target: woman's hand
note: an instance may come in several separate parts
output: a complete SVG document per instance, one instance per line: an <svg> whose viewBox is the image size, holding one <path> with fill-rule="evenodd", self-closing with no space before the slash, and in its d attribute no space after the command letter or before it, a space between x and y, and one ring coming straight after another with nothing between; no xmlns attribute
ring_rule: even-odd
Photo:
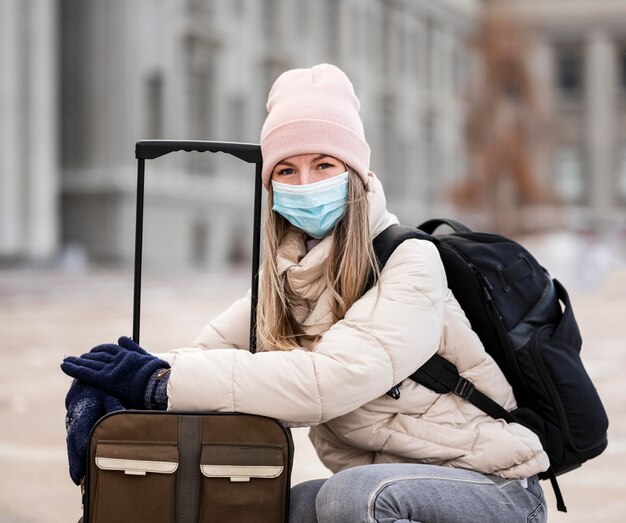
<svg viewBox="0 0 626 523"><path fill-rule="evenodd" d="M66 440L70 475L75 484L79 484L86 472L86 458L88 449L90 432L97 421L107 413L123 409L122 403L116 398L98 389L74 380L65 399L65 404L67 411L65 420L67 436Z"/></svg>
<svg viewBox="0 0 626 523"><path fill-rule="evenodd" d="M157 370L170 367L168 363L156 357L149 354L128 337L121 337L118 341L119 345L113 344L104 344L93 348L90 352L78 357L70 356L65 358L61 366L63 372L87 384L98 388L120 399L126 408L144 408L146 388L151 377Z"/></svg>

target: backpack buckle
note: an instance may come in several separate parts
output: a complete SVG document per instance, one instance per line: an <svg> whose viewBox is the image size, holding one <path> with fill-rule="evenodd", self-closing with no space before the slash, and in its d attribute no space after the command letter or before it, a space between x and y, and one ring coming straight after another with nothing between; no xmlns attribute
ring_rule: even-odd
<svg viewBox="0 0 626 523"><path fill-rule="evenodd" d="M454 394L466 400L471 396L475 389L474 385L469 381L463 377L459 377L459 380L451 391Z"/></svg>
<svg viewBox="0 0 626 523"><path fill-rule="evenodd" d="M398 384L390 389L386 394L393 398L393 399L398 400L400 397L400 390L399 388L400 384Z"/></svg>

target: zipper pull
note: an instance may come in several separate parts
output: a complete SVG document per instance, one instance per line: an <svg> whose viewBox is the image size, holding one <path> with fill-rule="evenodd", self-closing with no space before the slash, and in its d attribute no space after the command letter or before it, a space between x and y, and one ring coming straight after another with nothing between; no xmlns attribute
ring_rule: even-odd
<svg viewBox="0 0 626 523"><path fill-rule="evenodd" d="M488 280L483 274L479 272L479 274L483 281L485 285L490 291L493 290L493 287Z"/></svg>
<svg viewBox="0 0 626 523"><path fill-rule="evenodd" d="M480 272L473 266L472 267L478 276L482 283L481 287L484 293L485 299L489 302L493 301L489 291L493 291L493 287L485 276Z"/></svg>

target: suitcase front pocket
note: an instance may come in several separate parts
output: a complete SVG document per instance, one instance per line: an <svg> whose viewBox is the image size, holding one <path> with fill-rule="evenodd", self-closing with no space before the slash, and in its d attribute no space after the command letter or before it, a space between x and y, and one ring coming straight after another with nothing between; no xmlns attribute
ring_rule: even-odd
<svg viewBox="0 0 626 523"><path fill-rule="evenodd" d="M231 522L250 521L252 516L257 521L279 522L283 520L283 509L285 505L285 478L286 474L283 449L280 445L245 443L222 444L204 443L202 446L200 468L202 475L202 483L201 522L227 521Z"/></svg>
<svg viewBox="0 0 626 523"><path fill-rule="evenodd" d="M98 441L94 458L97 469L95 488L96 490L91 521L112 523L133 521L134 522L175 522L176 471L179 463L177 443L121 442Z"/></svg>

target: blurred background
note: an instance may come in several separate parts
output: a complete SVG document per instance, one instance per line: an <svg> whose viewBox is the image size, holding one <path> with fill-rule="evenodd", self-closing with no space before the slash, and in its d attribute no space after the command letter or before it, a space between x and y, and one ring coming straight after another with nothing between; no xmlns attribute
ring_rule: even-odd
<svg viewBox="0 0 626 523"><path fill-rule="evenodd" d="M437 215L455 218L476 229L504 233L522 242L570 291L584 339L583 359L607 406L611 423L606 453L560 480L570 514L557 514L552 500L550 521L622 521L626 503L626 404L622 390L626 336L621 328L626 312L626 0L7 0L0 0L0 383L0 522L72 521L80 516L80 495L67 474L62 405L69 381L57 367L63 357L131 332L135 197L134 142L143 138L258 142L269 87L282 71L328 61L344 69L355 86L372 155L371 167L384 183L390 210L411 225ZM252 168L220 154L177 153L147 163L142 343L154 352L189 343L207 320L247 290L252 238ZM303 430L298 429L294 483L330 474L317 460Z"/></svg>

